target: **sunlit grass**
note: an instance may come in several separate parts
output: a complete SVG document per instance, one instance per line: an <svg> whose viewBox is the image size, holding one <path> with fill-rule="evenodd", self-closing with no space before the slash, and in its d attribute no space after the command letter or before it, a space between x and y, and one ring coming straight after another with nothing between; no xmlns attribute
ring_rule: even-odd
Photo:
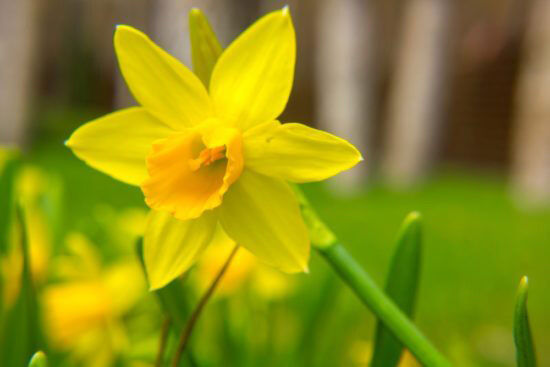
<svg viewBox="0 0 550 367"><path fill-rule="evenodd" d="M382 284L393 248L394 237L404 216L413 209L423 213L425 239L420 289L416 318L420 326L437 345L455 360L493 361L497 366L513 360L513 343L511 335L515 289L519 278L526 273L531 278L530 307L534 336L541 354L542 363L550 357L544 352L550 345L550 322L544 313L550 308L550 284L544 282L548 275L547 265L550 261L550 211L522 212L509 198L504 181L498 177L483 177L451 171L434 177L410 192L396 192L376 183L352 197L336 195L324 185L306 185L305 190L314 205L357 259L371 272L378 282ZM330 346L331 352L312 353L311 359L323 365L330 365L330 361L338 361L340 356L348 354L349 344L353 339L371 340L374 320L357 300L335 278L327 282L329 269L314 255L310 275L300 277L303 284L287 306L295 307L302 316L315 313L326 322L316 327L307 347L322 351ZM37 144L29 156L31 161L62 177L65 183L64 226L89 233L92 238L97 231L93 219L103 203L116 209L130 207L144 207L140 191L119 183L83 165L60 143ZM317 305L320 291L334 295L325 297L326 305Z"/></svg>

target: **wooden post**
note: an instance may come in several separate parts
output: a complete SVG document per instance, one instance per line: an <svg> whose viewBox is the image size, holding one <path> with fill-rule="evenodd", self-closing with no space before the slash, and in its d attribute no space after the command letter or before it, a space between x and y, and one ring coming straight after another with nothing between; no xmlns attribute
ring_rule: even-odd
<svg viewBox="0 0 550 367"><path fill-rule="evenodd" d="M126 24L139 29L149 34L150 28L150 14L152 7L151 5L152 1L148 0L114 0L115 7L114 12L115 24ZM114 105L116 109L128 107L137 104L130 92L117 65L116 64L114 78L115 78L114 87ZM112 54L112 47L111 47L110 50Z"/></svg>
<svg viewBox="0 0 550 367"><path fill-rule="evenodd" d="M19 144L24 143L27 120L31 104L32 92L31 85L36 62L33 58L36 32L36 24L35 17L38 3L34 0L0 0L0 128L0 144Z"/></svg>
<svg viewBox="0 0 550 367"><path fill-rule="evenodd" d="M351 141L362 153L366 158L366 162L349 171L339 175L333 181L334 185L341 190L356 188L365 180L368 170L370 141L372 130L373 87L376 75L373 68L374 42L374 23L372 18L370 2L358 0L323 0L318 3L320 7L316 32L317 38L316 78L317 82L316 111L319 127Z"/></svg>
<svg viewBox="0 0 550 367"><path fill-rule="evenodd" d="M413 184L423 177L430 169L437 151L442 120L440 112L443 103L446 56L446 46L448 42L450 13L448 0L410 0L405 15L400 48L397 53L395 77L391 95L390 95L384 155L382 159L382 169L388 183L396 187L405 187Z"/></svg>
<svg viewBox="0 0 550 367"><path fill-rule="evenodd" d="M514 136L512 175L512 187L515 194L525 204L531 206L541 206L550 204L550 0L533 0L531 7L526 34L523 65L521 70L517 95L517 115Z"/></svg>

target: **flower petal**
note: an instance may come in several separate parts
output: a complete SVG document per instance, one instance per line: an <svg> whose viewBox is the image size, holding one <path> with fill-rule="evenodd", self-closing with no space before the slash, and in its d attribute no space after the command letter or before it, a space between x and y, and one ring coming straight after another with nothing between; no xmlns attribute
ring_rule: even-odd
<svg viewBox="0 0 550 367"><path fill-rule="evenodd" d="M307 266L310 248L308 234L299 210L298 203L294 193L283 180L268 177L254 172L245 170L241 176L225 195L223 203L220 208L220 221L227 234L239 244L246 248L266 263L287 272L294 272L307 271Z"/></svg>
<svg viewBox="0 0 550 367"><path fill-rule="evenodd" d="M354 146L345 140L323 131L315 129L299 123L289 123L281 124L275 121L255 127L244 134L244 154L246 167L260 173L290 181L299 183L324 180L352 167L362 160L361 154Z"/></svg>
<svg viewBox="0 0 550 367"><path fill-rule="evenodd" d="M216 229L217 219L214 212L207 212L197 219L182 221L175 219L170 213L151 210L144 238L144 259L151 290L155 290L164 286L187 270L194 263L197 258L212 241Z"/></svg>
<svg viewBox="0 0 550 367"><path fill-rule="evenodd" d="M223 52L214 68L210 85L210 93L219 116L237 124L244 130L256 124L273 120L281 114L285 107L289 97L293 81L296 49L295 34L289 12L287 8L271 13L260 19L243 33Z"/></svg>
<svg viewBox="0 0 550 367"><path fill-rule="evenodd" d="M129 26L118 26L115 33L114 40L115 48L121 71L133 95L140 104L167 124L177 129L196 125L212 115L212 107L208 94L201 81L185 66L154 43L143 33Z"/></svg>
<svg viewBox="0 0 550 367"><path fill-rule="evenodd" d="M151 148L152 142L170 135L173 131L141 107L133 107L106 115L83 125L74 132L65 144L72 149L73 153L92 167L128 184L139 185L148 177L145 159Z"/></svg>
<svg viewBox="0 0 550 367"><path fill-rule="evenodd" d="M213 68L222 52L222 48L207 18L200 9L192 8L189 14L189 29L191 48L191 53L192 63L195 74L199 77L206 87L208 87Z"/></svg>

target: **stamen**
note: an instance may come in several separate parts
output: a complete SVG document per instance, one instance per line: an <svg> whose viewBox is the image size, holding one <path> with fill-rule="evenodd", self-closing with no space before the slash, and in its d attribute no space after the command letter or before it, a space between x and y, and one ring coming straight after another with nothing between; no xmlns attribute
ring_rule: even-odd
<svg viewBox="0 0 550 367"><path fill-rule="evenodd" d="M189 160L189 163L191 170L195 171L204 166L207 166L211 164L220 159L225 158L225 146L220 146L212 148L206 148L201 151L198 158Z"/></svg>

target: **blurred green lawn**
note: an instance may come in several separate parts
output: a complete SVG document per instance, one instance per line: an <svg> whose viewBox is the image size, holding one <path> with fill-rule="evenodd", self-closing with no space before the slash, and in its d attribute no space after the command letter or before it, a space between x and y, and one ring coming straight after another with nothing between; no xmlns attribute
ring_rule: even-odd
<svg viewBox="0 0 550 367"><path fill-rule="evenodd" d="M533 330L542 365L550 363L550 276L550 210L525 212L517 208L509 198L503 179L450 171L436 176L414 190L402 193L394 192L377 183L351 197L339 197L321 184L305 185L306 192L314 205L355 257L359 260L381 285L394 247L393 241L402 220L409 211L418 210L423 214L425 234L422 277L417 312L418 324L434 342L458 365L470 365L474 362L489 366L507 366L513 361L512 318L516 288L521 276L527 274L530 278L529 307ZM61 140L46 134L34 144L28 160L63 178L65 189L65 223L67 228L86 231L86 219L99 203L107 203L113 207L144 206L140 190L120 183L88 167L72 155ZM344 350L352 338L370 339L374 320L349 291L336 282L335 297L330 297L324 319L326 323L312 339L315 349L322 350L316 358L328 361L340 354L334 350ZM326 291L327 267L314 253L310 275L302 275L304 285L295 300L296 304L322 296L320 292Z"/></svg>

